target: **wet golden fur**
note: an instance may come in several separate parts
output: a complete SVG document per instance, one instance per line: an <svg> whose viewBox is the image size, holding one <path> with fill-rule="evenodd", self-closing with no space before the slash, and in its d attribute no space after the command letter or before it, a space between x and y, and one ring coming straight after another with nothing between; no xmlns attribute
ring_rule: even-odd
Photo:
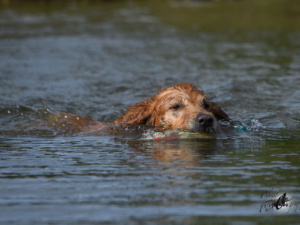
<svg viewBox="0 0 300 225"><path fill-rule="evenodd" d="M216 121L224 119L229 121L229 118L225 112L221 109L219 105L211 101L205 96L205 92L197 89L192 83L184 83L182 84L177 84L159 91L156 95L139 103L136 104L128 109L126 114L121 118L115 121L112 125L119 124L124 124L139 125L146 124L156 126L160 126L166 129L187 129L189 130L194 128L194 122L198 114L208 114L212 116L215 122L216 127Z"/></svg>
<svg viewBox="0 0 300 225"><path fill-rule="evenodd" d="M96 132L100 131L104 128L113 127L116 125L122 128L123 127L134 125L142 125L146 124L161 128L165 130L172 129L181 129L202 132L214 133L218 120L229 120L229 118L225 112L221 109L219 105L211 101L205 96L205 92L196 88L192 83L184 83L168 87L157 92L157 94L141 102L129 107L125 115L114 122L110 124L105 124L97 122L92 119L83 117L78 115L74 115L63 113L59 113L59 116L53 114L49 117L49 121L58 129L69 130L73 132ZM210 119L210 124L203 128L197 122L199 115L207 115Z"/></svg>

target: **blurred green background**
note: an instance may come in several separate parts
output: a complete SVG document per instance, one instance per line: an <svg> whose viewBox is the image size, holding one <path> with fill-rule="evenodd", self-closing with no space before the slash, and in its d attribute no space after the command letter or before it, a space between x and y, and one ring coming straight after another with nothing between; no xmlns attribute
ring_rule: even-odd
<svg viewBox="0 0 300 225"><path fill-rule="evenodd" d="M85 17L91 21L98 21L110 17L112 10L124 7L127 4L133 4L140 7L147 7L149 15L157 17L163 23L174 26L177 28L198 31L219 31L232 29L236 31L243 30L300 30L300 0L205 0L201 1L185 0L133 0L129 1L123 0L71 0L67 1L53 0L2 0L0 3L0 9L13 9L25 13L50 13L59 10L69 13L79 13L90 12ZM101 11L105 8L105 12Z"/></svg>

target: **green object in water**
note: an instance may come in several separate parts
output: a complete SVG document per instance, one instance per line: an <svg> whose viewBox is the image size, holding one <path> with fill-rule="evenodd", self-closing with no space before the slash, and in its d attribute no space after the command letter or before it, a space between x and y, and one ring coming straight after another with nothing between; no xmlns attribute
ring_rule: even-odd
<svg viewBox="0 0 300 225"><path fill-rule="evenodd" d="M240 132L248 132L248 130L246 126L244 125L238 125L234 126L235 129Z"/></svg>

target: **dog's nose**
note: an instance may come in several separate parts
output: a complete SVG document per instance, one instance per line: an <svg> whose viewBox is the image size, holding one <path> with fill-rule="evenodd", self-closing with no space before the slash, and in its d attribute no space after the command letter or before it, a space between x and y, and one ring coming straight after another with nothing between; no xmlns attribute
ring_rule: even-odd
<svg viewBox="0 0 300 225"><path fill-rule="evenodd" d="M210 127L213 125L214 120L212 116L213 115L208 114L204 114L200 113L202 114L198 114L196 118L196 124L199 124L197 125L205 128Z"/></svg>

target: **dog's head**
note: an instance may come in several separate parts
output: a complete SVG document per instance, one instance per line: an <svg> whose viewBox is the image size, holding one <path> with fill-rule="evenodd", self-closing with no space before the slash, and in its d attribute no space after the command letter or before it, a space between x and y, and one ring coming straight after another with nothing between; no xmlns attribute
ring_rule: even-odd
<svg viewBox="0 0 300 225"><path fill-rule="evenodd" d="M229 120L229 118L225 112L221 109L219 105L209 100L205 95L204 91L197 90L195 86L189 83L185 83L183 84L178 84L164 89L160 91L154 96L129 108L126 114L120 119L114 122L118 124L121 123L137 125L146 124L163 127L165 129L183 129L198 132L214 133L216 129L218 120Z"/></svg>

